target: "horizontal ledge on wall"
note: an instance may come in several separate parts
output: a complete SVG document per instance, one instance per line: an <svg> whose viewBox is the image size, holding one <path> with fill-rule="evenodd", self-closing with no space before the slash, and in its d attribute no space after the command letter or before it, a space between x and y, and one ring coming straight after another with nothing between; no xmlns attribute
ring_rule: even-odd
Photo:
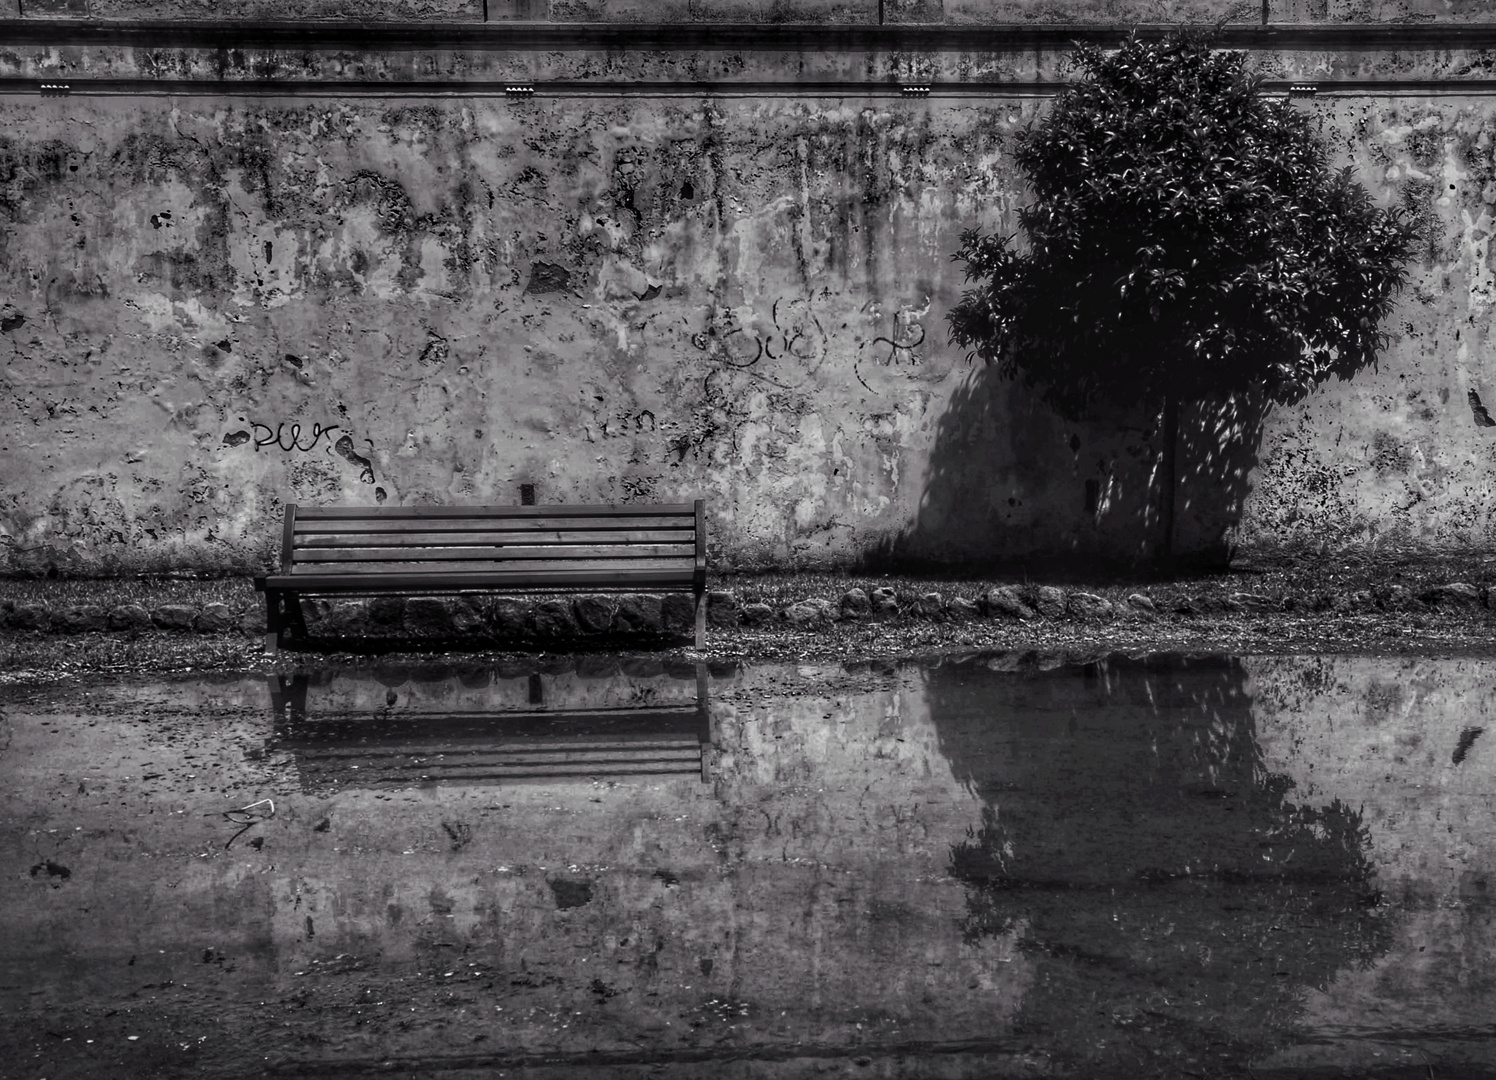
<svg viewBox="0 0 1496 1080"><path fill-rule="evenodd" d="M298 95L352 97L428 96L505 98L518 104L544 98L603 97L764 97L768 96L928 98L939 97L1015 97L1048 96L1062 91L1066 84L1032 82L936 84L921 85L922 93L910 95L908 86L895 82L868 83L792 81L690 82L597 81L532 83L519 91L512 82L462 81L381 81L85 79L43 84L31 79L0 79L0 94L26 94L47 96L224 95L269 96Z"/></svg>
<svg viewBox="0 0 1496 1080"><path fill-rule="evenodd" d="M485 98L510 101L517 105L549 98L701 98L706 97L887 98L922 100L997 99L1047 97L1062 92L1069 84L1052 82L922 83L917 94L901 83L778 81L711 82L545 82L528 84L518 94L513 82L431 80L423 81L267 80L84 79L41 83L34 79L0 79L0 94L43 97L112 96L392 97ZM1304 93L1302 84L1268 80L1261 84L1266 93L1308 101L1327 97L1369 95L1486 95L1496 93L1496 79L1442 80L1366 80L1317 83L1312 94Z"/></svg>
<svg viewBox="0 0 1496 1080"><path fill-rule="evenodd" d="M381 50L544 50L567 49L678 50L701 49L978 52L1007 50L1016 47L1068 50L1074 43L1118 44L1133 30L1143 37L1161 36L1176 28L1173 24L981 24L555 23L389 23L236 21L232 22L100 21L13 18L0 20L0 47L120 46L137 48L282 49L302 52L327 49ZM1221 27L1217 44L1229 49L1316 50L1482 48L1496 46L1496 23L1477 24L1386 23L1282 24L1235 23Z"/></svg>

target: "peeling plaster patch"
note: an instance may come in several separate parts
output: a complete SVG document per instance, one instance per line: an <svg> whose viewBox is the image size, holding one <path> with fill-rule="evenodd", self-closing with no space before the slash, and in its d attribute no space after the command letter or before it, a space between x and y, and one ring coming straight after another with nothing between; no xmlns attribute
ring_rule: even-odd
<svg viewBox="0 0 1496 1080"><path fill-rule="evenodd" d="M150 332L155 333L167 328L177 326L177 318L174 303L168 298L158 293L144 292L126 299L125 305L133 309Z"/></svg>
<svg viewBox="0 0 1496 1080"><path fill-rule="evenodd" d="M214 337L226 334L230 328L230 322L219 312L206 307L196 296L173 302L178 314L179 322L184 326L195 328L207 336Z"/></svg>
<svg viewBox="0 0 1496 1080"><path fill-rule="evenodd" d="M447 250L439 240L433 237L425 237L420 243L420 287L411 291L426 297L444 297L452 290L446 265L447 257Z"/></svg>

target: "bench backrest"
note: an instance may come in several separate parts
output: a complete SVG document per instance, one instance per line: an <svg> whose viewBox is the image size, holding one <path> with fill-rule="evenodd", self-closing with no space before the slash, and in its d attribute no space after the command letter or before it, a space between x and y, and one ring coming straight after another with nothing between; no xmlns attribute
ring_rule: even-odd
<svg viewBox="0 0 1496 1080"><path fill-rule="evenodd" d="M385 572L445 574L499 570L507 572L639 571L690 572L700 585L705 582L705 536L702 499L693 503L664 505L534 506L286 507L281 572L295 575Z"/></svg>

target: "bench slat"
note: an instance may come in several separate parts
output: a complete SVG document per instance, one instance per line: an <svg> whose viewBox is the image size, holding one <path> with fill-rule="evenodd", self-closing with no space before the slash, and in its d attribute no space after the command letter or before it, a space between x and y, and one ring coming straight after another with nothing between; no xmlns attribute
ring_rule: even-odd
<svg viewBox="0 0 1496 1080"><path fill-rule="evenodd" d="M458 711L407 713L365 709L318 712L314 719L297 720L293 729L294 744L338 744L353 740L400 741L408 739L478 742L498 740L530 741L539 744L551 741L594 740L603 742L697 738L701 716L699 704L663 704L646 708L630 705L607 706L597 705L582 710Z"/></svg>
<svg viewBox="0 0 1496 1080"><path fill-rule="evenodd" d="M315 748L316 759L379 763L392 758L422 758L429 762L438 757L456 758L453 764L472 764L485 759L492 763L538 764L602 759L616 762L650 760L699 760L701 750L699 742L666 747L591 747L536 749L493 747L459 751L450 750L445 747L401 748L378 745L363 749L357 747ZM287 747L306 753L304 747Z"/></svg>
<svg viewBox="0 0 1496 1080"><path fill-rule="evenodd" d="M612 548L593 545L507 546L500 548L489 546L467 548L435 547L412 549L373 547L358 549L311 548L298 550L295 564L381 563L420 564L430 562L484 561L493 563L541 561L563 563L582 561L631 561L644 563L663 560L686 559L694 562L694 545L675 546L653 545Z"/></svg>
<svg viewBox="0 0 1496 1080"><path fill-rule="evenodd" d="M694 519L683 517L648 518L634 515L608 518L540 518L510 521L487 519L370 519L306 520L298 515L294 530L294 534L359 535L367 533L479 533L512 534L562 532L595 532L604 533L640 531L694 532Z"/></svg>
<svg viewBox="0 0 1496 1080"><path fill-rule="evenodd" d="M636 505L628 504L498 506L327 507L297 506L297 520L325 520L366 518L372 520L409 518L414 519L472 518L526 518L551 516L556 518L601 517L605 518L623 516L651 518L694 515L694 503L678 504Z"/></svg>
<svg viewBox="0 0 1496 1080"><path fill-rule="evenodd" d="M626 751L631 752L673 751L702 748L702 742L692 730L676 734L620 734L616 736L579 736L570 739L552 734L517 736L424 737L413 733L387 733L376 731L369 739L356 742L323 742L303 736L276 744L291 749L316 749L317 753L326 757L356 757L360 755L409 754L419 757L431 757L436 754L462 755L473 754L549 754L556 752Z"/></svg>
<svg viewBox="0 0 1496 1080"><path fill-rule="evenodd" d="M264 583L268 589L317 590L348 592L362 588L371 592L442 588L450 591L496 589L524 592L530 589L586 587L607 589L688 586L695 583L695 568L642 568L638 567L462 571L444 569L426 573L410 571L407 567L398 572L371 575L363 573L297 573L266 576Z"/></svg>
<svg viewBox="0 0 1496 1080"><path fill-rule="evenodd" d="M432 779L482 781L535 778L641 775L692 775L700 769L699 761L687 759L669 759L659 761L619 762L582 760L575 762L551 764L517 764L502 766L474 766L466 768L441 768L425 771Z"/></svg>
<svg viewBox="0 0 1496 1080"><path fill-rule="evenodd" d="M611 531L589 530L542 533L530 530L509 532L449 532L389 533L385 532L335 533L298 533L294 545L297 552L312 548L474 547L478 546L546 544L551 545L610 545L666 544L691 549L695 540L688 531L650 530Z"/></svg>
<svg viewBox="0 0 1496 1080"><path fill-rule="evenodd" d="M607 574L634 572L656 575L678 572L690 573L694 567L692 561L684 557L639 559L590 557L583 559L566 559L555 556L537 555L529 558L511 559L494 557L453 560L358 559L322 562L297 560L291 575L299 580L305 575L362 575L384 577L390 574L422 575L426 579L447 577L454 574L505 573L516 576L550 572L574 574L592 572Z"/></svg>
<svg viewBox="0 0 1496 1080"><path fill-rule="evenodd" d="M656 763L648 762L633 763L585 762L552 765L476 766L470 769L454 769L408 766L395 770L369 770L368 776L352 772L359 786L406 785L417 783L476 783L491 784L502 781L519 782L535 780L581 779L599 776L684 776L696 773L699 766L682 761ZM350 776L339 772L329 776L314 767L307 769L304 784L348 783Z"/></svg>

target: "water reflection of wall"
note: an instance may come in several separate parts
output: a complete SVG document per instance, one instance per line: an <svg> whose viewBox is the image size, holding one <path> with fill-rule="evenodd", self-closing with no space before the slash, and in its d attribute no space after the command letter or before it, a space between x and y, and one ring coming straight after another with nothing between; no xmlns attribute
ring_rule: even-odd
<svg viewBox="0 0 1496 1080"><path fill-rule="evenodd" d="M1496 746L1496 662L1484 659L1365 657L1261 657L1244 660L1265 764L1294 782L1294 797L1316 803L1335 799L1359 809L1368 830L1369 853L1386 899L1402 911L1388 953L1370 968L1343 970L1323 992L1310 994L1306 1012L1313 1023L1347 1036L1442 1029L1456 1038L1476 1030L1489 1040L1496 1011L1496 981L1489 959L1496 954L1496 803Z"/></svg>
<svg viewBox="0 0 1496 1080"><path fill-rule="evenodd" d="M713 784L684 779L529 784L492 788L343 791L306 811L331 823L324 834L302 830L276 884L274 924L284 972L313 970L330 955L374 956L444 980L480 970L497 983L483 998L502 1005L482 1022L503 1029L506 1045L539 1049L568 1045L575 1037L562 1026L580 1010L590 1046L693 1045L706 1035L750 1043L794 1038L836 1044L886 1040L991 1037L995 1023L1016 1007L1025 968L1003 940L968 943L959 932L965 893L944 871L949 846L975 818L975 804L940 756L918 675L873 677L820 669L791 672L760 669L715 687Z"/></svg>

